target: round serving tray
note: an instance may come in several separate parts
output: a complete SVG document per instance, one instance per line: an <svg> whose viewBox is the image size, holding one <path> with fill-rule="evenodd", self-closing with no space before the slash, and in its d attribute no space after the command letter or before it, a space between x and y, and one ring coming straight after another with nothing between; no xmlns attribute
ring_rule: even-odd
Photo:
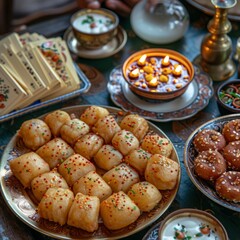
<svg viewBox="0 0 240 240"><path fill-rule="evenodd" d="M235 119L240 119L240 114L233 114L231 115L223 116L209 121L199 127L194 131L192 133L185 144L184 153L184 163L188 174L191 180L196 187L206 196L213 201L227 208L235 211L240 212L240 203L236 203L228 201L225 200L218 196L215 190L212 185L198 177L195 173L194 170L194 160L197 155L197 152L194 147L193 142L194 138L196 134L204 129L212 129L221 132L225 123Z"/></svg>
<svg viewBox="0 0 240 240"><path fill-rule="evenodd" d="M195 66L195 75L193 80L184 94L181 96L169 101L155 102L151 102L147 101L133 93L126 82L123 77L122 70L121 66L118 66L112 70L109 77L108 86L107 86L112 100L115 104L123 109L123 110L138 114L143 117L150 120L158 122L166 122L186 119L192 117L207 106L210 100L213 95L214 91L211 78L207 74L202 72L199 67Z"/></svg>
<svg viewBox="0 0 240 240"><path fill-rule="evenodd" d="M2 195L7 205L18 218L26 224L37 231L48 236L60 239L117 239L129 236L143 229L156 221L169 207L173 201L177 193L180 182L181 173L180 171L177 184L173 190L161 191L163 197L159 204L151 211L143 214L132 224L122 229L115 231L111 231L106 228L100 218L99 221L99 229L93 233L90 233L67 225L61 226L59 224L40 218L36 211L37 204L31 199L31 190L25 190L18 180L13 175L9 167L9 161L29 151L24 145L20 137L19 138L16 133L12 138L6 147L2 156L0 167L0 174L1 178L0 185ZM82 106L76 106L60 109L78 117L82 114L81 113L90 105L84 105ZM105 106L101 106L106 108L115 117L118 122L126 114L121 109ZM154 124L148 122L151 131L153 131L158 134L165 137L170 140L161 129L157 128ZM176 149L173 147L171 158L172 159L180 164ZM44 118L42 116L38 118Z"/></svg>

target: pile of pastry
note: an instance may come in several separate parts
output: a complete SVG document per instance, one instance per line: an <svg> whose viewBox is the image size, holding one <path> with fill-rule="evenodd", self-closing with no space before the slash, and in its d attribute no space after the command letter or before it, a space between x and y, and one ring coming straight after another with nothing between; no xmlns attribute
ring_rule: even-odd
<svg viewBox="0 0 240 240"><path fill-rule="evenodd" d="M62 110L57 110L48 114L42 119L33 119L25 121L21 126L18 132L18 136L30 151L10 161L10 168L12 172L25 188L30 188L38 203L37 210L39 216L62 225L67 224L94 233L98 228L100 219L108 229L113 230L124 228L137 220L142 212L149 212L157 206L162 198L161 191L174 189L179 179L179 164L170 158L174 147L168 139L150 131L148 123L144 118L134 114L122 116L121 121L104 107L96 106L89 106L77 117Z"/></svg>
<svg viewBox="0 0 240 240"><path fill-rule="evenodd" d="M240 119L234 119L224 124L223 128L221 132L219 132L213 129L205 129L198 132L194 138L193 143L195 148L198 152L198 154L194 160L194 169L196 173L199 177L212 183L217 193L220 197L229 201L240 202Z"/></svg>

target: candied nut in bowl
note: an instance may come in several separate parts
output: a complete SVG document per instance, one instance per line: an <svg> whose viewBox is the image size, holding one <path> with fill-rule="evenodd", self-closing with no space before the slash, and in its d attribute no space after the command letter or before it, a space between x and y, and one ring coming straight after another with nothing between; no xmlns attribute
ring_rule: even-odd
<svg viewBox="0 0 240 240"><path fill-rule="evenodd" d="M124 63L122 69L123 75L125 80L128 84L131 91L137 95L147 100L153 101L158 100L171 100L182 95L186 91L194 76L194 68L192 64L186 57L179 53L173 50L157 48L147 49L139 51L131 55Z"/></svg>
<svg viewBox="0 0 240 240"><path fill-rule="evenodd" d="M173 212L166 217L162 222L159 228L159 240L176 239L215 239L228 240L228 236L226 231L224 227L219 220L209 213L205 211L189 208L184 209L180 209Z"/></svg>
<svg viewBox="0 0 240 240"><path fill-rule="evenodd" d="M112 40L116 36L118 31L119 19L117 15L113 12L107 9L102 8L100 9L82 9L72 15L71 20L71 24L73 31L74 35L81 46L88 49L94 49L102 47Z"/></svg>

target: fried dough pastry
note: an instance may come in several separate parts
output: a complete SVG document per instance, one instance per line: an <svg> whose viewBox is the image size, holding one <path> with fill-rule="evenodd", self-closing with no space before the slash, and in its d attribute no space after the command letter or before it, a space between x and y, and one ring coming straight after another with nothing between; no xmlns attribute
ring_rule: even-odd
<svg viewBox="0 0 240 240"><path fill-rule="evenodd" d="M124 155L126 155L132 151L133 150L139 147L139 142L137 138L129 131L123 130L121 130L115 134L112 140L112 145Z"/></svg>
<svg viewBox="0 0 240 240"><path fill-rule="evenodd" d="M80 119L81 120L88 124L91 127L100 119L108 115L109 115L109 111L106 109L102 107L98 106L91 106L87 108L86 108L84 112L81 114Z"/></svg>
<svg viewBox="0 0 240 240"><path fill-rule="evenodd" d="M78 193L75 197L75 198L69 212L68 217L67 224L75 227L80 228L89 232L93 232L98 229L98 219L99 215L100 203L99 198L95 196L88 196L81 193Z"/></svg>
<svg viewBox="0 0 240 240"><path fill-rule="evenodd" d="M93 131L94 132L99 135L103 138L106 144L110 143L112 139L115 134L116 133L121 130L120 126L118 124L115 119L112 115L108 115L98 120L95 125L94 125L92 129Z"/></svg>
<svg viewBox="0 0 240 240"><path fill-rule="evenodd" d="M129 153L128 155L124 157L124 162L125 162L133 167L138 171L140 175L144 175L144 174L149 157L150 159L151 154L141 148L137 148Z"/></svg>
<svg viewBox="0 0 240 240"><path fill-rule="evenodd" d="M39 155L34 152L30 152L22 155L14 159L10 160L9 164L11 170L16 178L21 182L24 187L25 188L29 188L33 179L39 175L50 171L50 169L48 163L43 160Z"/></svg>
<svg viewBox="0 0 240 240"><path fill-rule="evenodd" d="M147 134L142 141L141 146L145 151L147 151L152 154L160 154L167 157L170 157L172 152L173 147L169 140L167 138L159 136L158 134Z"/></svg>
<svg viewBox="0 0 240 240"><path fill-rule="evenodd" d="M174 188L178 180L179 168L180 168L177 162L174 161L166 157L159 154L155 154L150 157L150 158L147 164L147 166L145 172L145 180L151 183L160 190L169 190Z"/></svg>
<svg viewBox="0 0 240 240"><path fill-rule="evenodd" d="M66 122L71 120L70 115L66 112L61 110L57 110L55 111L50 113L46 115L45 119L43 120L46 122L50 129L54 137L59 137L60 135L60 130L61 128Z"/></svg>
<svg viewBox="0 0 240 240"><path fill-rule="evenodd" d="M122 192L127 192L130 187L135 183L139 182L140 181L138 173L132 168L126 164L124 163L121 164L110 170L103 175L103 178L108 185L110 185L111 188L113 192L124 191Z"/></svg>
<svg viewBox="0 0 240 240"><path fill-rule="evenodd" d="M111 145L103 145L99 150L94 157L94 160L98 167L99 167L105 170L109 170L118 165L122 162L123 156L120 152Z"/></svg>
<svg viewBox="0 0 240 240"><path fill-rule="evenodd" d="M31 182L31 189L33 194L38 201L40 201L48 189L54 187L68 189L69 187L67 183L63 177L58 173L56 169L53 169L52 171L41 174L34 178Z"/></svg>
<svg viewBox="0 0 240 240"><path fill-rule="evenodd" d="M89 126L84 122L76 118L75 118L64 123L61 128L60 131L61 138L66 141L66 142L72 146L76 143L76 141L89 132L90 130Z"/></svg>
<svg viewBox="0 0 240 240"><path fill-rule="evenodd" d="M24 122L21 126L18 132L18 134L22 139L26 147L32 149L30 150L35 150L37 149L48 142L51 138L51 133L50 129L46 123L40 119L32 119Z"/></svg>
<svg viewBox="0 0 240 240"><path fill-rule="evenodd" d="M144 181L145 182L140 182L133 185L131 187L127 194L134 202L139 208L141 211L146 212L150 211L161 201L162 197L162 196L158 189L152 184L148 182Z"/></svg>
<svg viewBox="0 0 240 240"><path fill-rule="evenodd" d="M93 157L98 151L102 146L104 143L104 142L103 138L98 135L91 132L85 135L77 141L74 147L75 152L78 153L89 160L93 158Z"/></svg>
<svg viewBox="0 0 240 240"><path fill-rule="evenodd" d="M72 148L63 140L60 138L55 138L53 139L41 147L35 152L44 159L49 165L51 169L55 168L70 156L74 154L74 152Z"/></svg>
<svg viewBox="0 0 240 240"><path fill-rule="evenodd" d="M96 170L94 164L79 154L74 154L68 158L59 166L58 170L59 172L64 178L70 187L71 186L78 180L78 179L86 174L91 171L95 171Z"/></svg>
<svg viewBox="0 0 240 240"><path fill-rule="evenodd" d="M142 117L136 114L130 114L126 116L125 116L121 122L120 125L121 129L123 129L131 132L137 137L140 142L149 130L148 122Z"/></svg>
<svg viewBox="0 0 240 240"><path fill-rule="evenodd" d="M73 191L75 195L79 192L86 195L93 196L97 196L100 200L101 201L107 198L108 197L112 194L112 191L109 185L105 182L101 176L94 171L91 171L84 176L80 178L74 183L73 187Z"/></svg>
<svg viewBox="0 0 240 240"><path fill-rule="evenodd" d="M72 191L68 189L58 188L49 188L46 193L45 193L38 206L38 214L43 218L60 224L61 226L67 223L67 219L69 211L72 205L74 199L74 195Z"/></svg>
<svg viewBox="0 0 240 240"><path fill-rule="evenodd" d="M111 195L111 196L102 202L101 201L100 210L100 214L106 227L111 230L115 230L120 229L129 225L137 220L137 219L140 215L140 211L136 204L128 197L128 195L121 191Z"/></svg>

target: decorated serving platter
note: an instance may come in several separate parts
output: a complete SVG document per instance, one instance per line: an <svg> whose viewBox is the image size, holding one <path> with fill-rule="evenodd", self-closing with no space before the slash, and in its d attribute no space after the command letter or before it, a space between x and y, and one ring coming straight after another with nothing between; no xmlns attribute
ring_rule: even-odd
<svg viewBox="0 0 240 240"><path fill-rule="evenodd" d="M41 218L36 211L37 203L33 196L31 190L25 189L17 178L12 173L9 165L9 161L21 155L30 151L30 150L26 148L21 138L16 133L12 138L6 147L3 153L0 165L0 175L1 179L0 184L2 195L7 205L20 220L35 230L45 235L59 239L118 239L132 235L157 221L170 206L175 198L179 187L181 175L181 171L179 168L179 173L177 179L177 183L173 189L161 191L162 195L162 200L158 203L156 207L149 212L142 213L138 219L128 226L118 230L110 230L105 227L101 218L99 218L99 229L91 233L65 224L66 225L61 226L57 223ZM73 114L78 118L89 105L85 105L81 106L76 106L60 109L72 115ZM118 123L125 115L127 113L120 109L111 107L103 107L105 108L112 114ZM153 124L148 122L150 131L152 131L167 139L171 142L164 132ZM176 150L173 145L173 149L170 158L175 161L180 165L179 159ZM44 115L38 118L43 119Z"/></svg>
<svg viewBox="0 0 240 240"><path fill-rule="evenodd" d="M214 130L218 132L222 132L222 130L225 124L232 120L236 119L240 119L240 114L233 114L231 115L223 116L209 121L199 127L194 131L192 133L189 137L185 144L184 155L184 162L188 175L193 183L203 194L216 203L224 207L235 211L240 212L240 204L232 201L228 201L220 197L217 193L214 187L214 184L204 180L197 176L194 170L194 160L197 156L197 152L194 146L193 141L197 133L205 129L210 129Z"/></svg>
<svg viewBox="0 0 240 240"><path fill-rule="evenodd" d="M195 66L195 75L193 80L184 94L172 100L166 101L157 101L157 102L145 100L132 92L123 77L121 65L111 71L108 84L108 90L110 94L112 100L117 106L122 108L123 110L138 114L143 117L150 120L158 122L166 122L186 119L192 117L207 106L210 100L213 95L214 91L211 78L205 73L201 72L199 68Z"/></svg>

